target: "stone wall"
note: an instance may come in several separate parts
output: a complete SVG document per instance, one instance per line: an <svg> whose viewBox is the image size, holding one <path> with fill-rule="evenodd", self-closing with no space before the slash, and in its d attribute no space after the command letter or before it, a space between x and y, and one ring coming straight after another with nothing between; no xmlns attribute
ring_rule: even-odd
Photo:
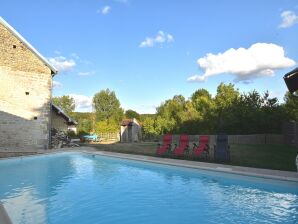
<svg viewBox="0 0 298 224"><path fill-rule="evenodd" d="M35 73L50 74L51 70L46 66L44 64L39 58L18 39L5 27L0 23L0 53L1 51L0 58L0 66L4 66L16 71L22 71Z"/></svg>
<svg viewBox="0 0 298 224"><path fill-rule="evenodd" d="M52 82L51 70L29 49L21 42L8 30L0 24L0 113L0 150L24 150L45 149L49 147L50 106Z"/></svg>

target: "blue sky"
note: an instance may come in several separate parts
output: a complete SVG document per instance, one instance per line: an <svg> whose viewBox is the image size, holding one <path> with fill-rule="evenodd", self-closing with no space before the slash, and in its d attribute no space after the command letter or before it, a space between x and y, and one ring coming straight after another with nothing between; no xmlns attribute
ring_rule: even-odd
<svg viewBox="0 0 298 224"><path fill-rule="evenodd" d="M205 88L214 95L219 82L232 82L241 92L255 89L260 92L268 91L282 101L286 88L282 78L284 74L297 66L298 58L298 0L253 0L247 1L225 0L221 1L211 0L206 1L192 0L163 1L151 0L41 0L37 1L29 0L23 1L12 0L1 3L0 15L42 54L60 70L54 78L55 84L53 96L72 95L77 101L77 111L90 111L91 97L98 91L108 88L115 91L123 108L136 110L141 113L154 113L156 106L177 94L181 94L188 98L196 89Z"/></svg>

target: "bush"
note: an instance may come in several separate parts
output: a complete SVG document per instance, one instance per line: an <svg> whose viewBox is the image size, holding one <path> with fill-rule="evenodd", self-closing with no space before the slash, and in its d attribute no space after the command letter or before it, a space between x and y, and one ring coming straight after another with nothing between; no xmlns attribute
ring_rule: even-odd
<svg viewBox="0 0 298 224"><path fill-rule="evenodd" d="M76 134L73 130L69 130L67 134L70 138L74 138L78 136Z"/></svg>
<svg viewBox="0 0 298 224"><path fill-rule="evenodd" d="M119 132L120 128L120 125L116 122L115 121L103 120L104 121L100 121L95 124L95 133L99 134L102 133L114 133Z"/></svg>

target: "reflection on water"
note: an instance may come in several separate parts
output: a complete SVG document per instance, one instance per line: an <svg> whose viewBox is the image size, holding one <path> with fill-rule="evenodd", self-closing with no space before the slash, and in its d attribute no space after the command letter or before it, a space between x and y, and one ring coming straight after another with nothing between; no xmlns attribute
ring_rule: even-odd
<svg viewBox="0 0 298 224"><path fill-rule="evenodd" d="M68 156L50 156L46 158L44 157L18 158L0 162L0 178L1 182L0 191L0 198L14 223L47 223L47 200L56 194L58 189L70 178L74 175L74 170L71 163L72 159Z"/></svg>
<svg viewBox="0 0 298 224"><path fill-rule="evenodd" d="M172 167L97 156L95 158L90 155L72 153L34 157L27 159L15 159L0 161L0 198L12 219L14 223L26 224L33 223L61 223L65 224L86 223L172 223L297 223L298 199L298 186L244 177L239 178L232 175L224 175L220 173L200 172L188 169L179 169Z"/></svg>
<svg viewBox="0 0 298 224"><path fill-rule="evenodd" d="M39 199L36 195L36 193L34 189L30 188L22 188L18 190L13 194L9 195L9 198L4 199L3 201L5 205L6 210L10 212L8 213L13 216L13 223L34 223L39 224L46 223L47 218L46 213L46 207L45 203L42 202L42 199Z"/></svg>

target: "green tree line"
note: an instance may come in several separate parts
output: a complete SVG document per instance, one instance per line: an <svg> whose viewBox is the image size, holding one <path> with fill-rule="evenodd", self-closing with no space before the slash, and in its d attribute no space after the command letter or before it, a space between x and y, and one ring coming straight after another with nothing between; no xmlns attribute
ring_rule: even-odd
<svg viewBox="0 0 298 224"><path fill-rule="evenodd" d="M193 134L215 134L219 133L236 134L247 134L282 133L282 122L291 120L298 121L298 98L286 92L284 99L284 103L279 103L277 97L270 97L268 91L262 94L255 90L247 93L240 93L233 84L227 84L221 83L217 88L216 94L214 97L205 89L199 89L193 93L190 99L186 99L181 95L177 95L161 104L158 108L155 117L146 117L142 123L145 136L159 135L167 133L182 134L180 133Z"/></svg>
<svg viewBox="0 0 298 224"><path fill-rule="evenodd" d="M268 92L260 93L256 90L246 93L242 93L231 83L227 84L221 83L217 88L216 96L212 96L206 89L199 89L193 93L191 97L187 99L181 95L177 95L172 98L165 101L157 108L155 114L139 114L135 111L131 110L124 111L121 107L119 99L116 96L115 92L108 89L102 90L94 95L93 100L93 112L84 113L74 112L74 100L68 96L57 97L53 99L56 104L66 111L79 123L77 127L79 134L88 133L119 132L121 120L125 118L135 118L139 120L142 126L144 136L146 137L170 133L179 134L183 133L190 134L214 134L218 133L237 134L244 134L281 133L283 121L293 120L298 121L298 98L286 92L283 103L279 103L277 97L270 97Z"/></svg>

